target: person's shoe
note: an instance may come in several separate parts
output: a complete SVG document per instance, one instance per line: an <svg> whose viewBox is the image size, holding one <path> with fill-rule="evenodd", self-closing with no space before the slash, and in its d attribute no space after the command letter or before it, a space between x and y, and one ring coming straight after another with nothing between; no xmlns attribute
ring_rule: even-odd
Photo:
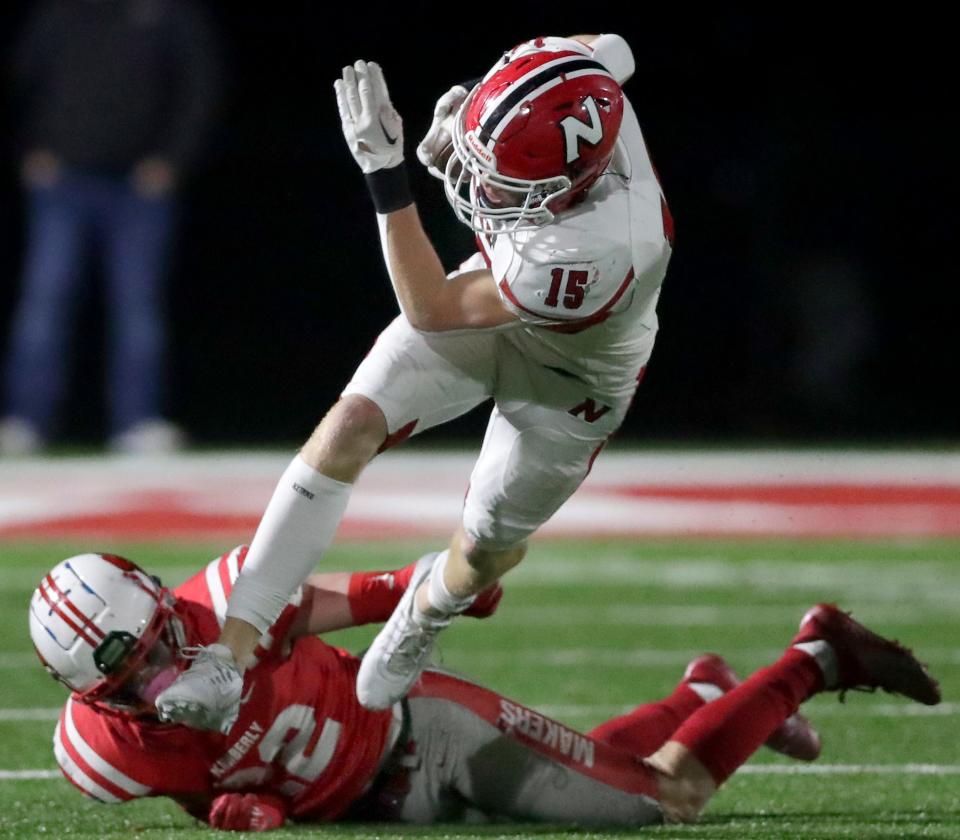
<svg viewBox="0 0 960 840"><path fill-rule="evenodd" d="M771 734L764 744L769 748L788 757L804 761L813 761L819 757L821 749L820 737L808 719L799 713L794 713ZM685 669L683 681L687 683L707 683L715 686L726 693L740 685L740 679L729 665L721 656L714 654L704 654L692 660Z"/></svg>
<svg viewBox="0 0 960 840"><path fill-rule="evenodd" d="M193 659L191 666L169 687L158 695L155 704L159 716L162 721L181 723L196 729L215 730L227 734L238 716L243 685L243 676L229 648L220 644L213 644L208 646L182 649L181 654Z"/></svg>
<svg viewBox="0 0 960 840"><path fill-rule="evenodd" d="M393 613L365 653L357 676L356 687L357 697L361 705L370 710L385 710L407 695L427 664L439 632L450 624L450 618L436 620L432 619L419 620L415 615L414 598L418 587L429 575L433 564L422 566L418 564L411 581Z"/></svg>
<svg viewBox="0 0 960 840"><path fill-rule="evenodd" d="M726 693L738 686L742 682L724 658L716 654L707 653L699 656L690 661L684 672L683 682L689 683L693 682L706 683L716 686Z"/></svg>
<svg viewBox="0 0 960 840"><path fill-rule="evenodd" d="M173 453L183 449L187 441L185 432L177 425L165 419L157 418L138 422L124 431L112 436L109 442L110 449L117 453L132 455L157 455Z"/></svg>
<svg viewBox="0 0 960 840"><path fill-rule="evenodd" d="M32 423L20 417L8 416L0 420L0 455L10 457L24 457L36 454L44 448L46 441L37 427Z"/></svg>
<svg viewBox="0 0 960 840"><path fill-rule="evenodd" d="M839 690L842 696L848 690L862 690L871 691L880 688L887 692L902 695L926 705L937 705L941 698L938 684L909 650L896 641L887 639L866 628L834 604L817 604L802 617L798 633L792 641L793 646L813 645L818 642L826 642L836 658L836 669L826 669L825 690Z"/></svg>

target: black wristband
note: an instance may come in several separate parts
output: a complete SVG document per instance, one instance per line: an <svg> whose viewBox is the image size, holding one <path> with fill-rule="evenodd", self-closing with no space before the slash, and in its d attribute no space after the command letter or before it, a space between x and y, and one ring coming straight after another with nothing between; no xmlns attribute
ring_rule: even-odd
<svg viewBox="0 0 960 840"><path fill-rule="evenodd" d="M408 174L405 164L401 163L396 166L376 171L365 175L366 183L377 213L385 214L399 210L410 205L414 202L410 188Z"/></svg>

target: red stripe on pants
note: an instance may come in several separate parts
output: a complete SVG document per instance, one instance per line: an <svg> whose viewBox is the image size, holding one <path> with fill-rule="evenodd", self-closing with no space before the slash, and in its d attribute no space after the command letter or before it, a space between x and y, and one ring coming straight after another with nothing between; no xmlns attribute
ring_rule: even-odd
<svg viewBox="0 0 960 840"><path fill-rule="evenodd" d="M656 799L658 794L657 776L631 753L590 738L505 697L461 678L435 671L426 671L410 693L410 699L418 697L443 699L464 706L511 738L551 760L583 775L630 794L640 794Z"/></svg>

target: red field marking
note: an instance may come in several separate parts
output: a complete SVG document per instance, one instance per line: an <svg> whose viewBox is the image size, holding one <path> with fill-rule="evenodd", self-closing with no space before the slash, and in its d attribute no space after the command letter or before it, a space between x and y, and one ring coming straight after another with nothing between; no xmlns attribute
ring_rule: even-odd
<svg viewBox="0 0 960 840"><path fill-rule="evenodd" d="M770 484L671 485L631 484L608 486L592 485L591 492L631 498L672 499L702 501L755 502L783 505L854 506L893 505L918 505L957 506L960 510L960 485L919 485L901 484L827 483L808 484L796 483Z"/></svg>
<svg viewBox="0 0 960 840"><path fill-rule="evenodd" d="M837 538L960 537L960 454L862 453L745 453L605 454L586 483L540 531L544 537L614 538L621 537ZM251 540L288 454L260 456L233 453L223 456L194 456L140 464L122 460L65 460L4 465L0 472L0 539L155 540ZM445 540L459 520L460 500L473 463L470 454L431 456L385 453L358 484L337 537L342 540L385 540L409 537Z"/></svg>
<svg viewBox="0 0 960 840"><path fill-rule="evenodd" d="M951 486L749 484L715 486L657 486L629 485L584 488L543 530L545 535L572 537L703 536L759 537L768 536L813 537L846 537L945 536L960 537L960 488ZM148 540L250 539L259 523L260 512L205 512L198 497L146 491L132 494L122 508L97 512L10 521L0 526L0 539L115 539ZM424 501L423 520L414 515L399 517L387 497L370 516L347 515L338 533L338 539L369 540L445 536L456 524L430 517L429 500ZM597 500L620 499L610 510L597 512ZM588 517L577 505L591 504Z"/></svg>
<svg viewBox="0 0 960 840"><path fill-rule="evenodd" d="M174 509L166 510L152 509L148 511L130 510L108 514L67 517L8 525L0 527L0 539L60 540L65 539L101 539L160 540L251 539L259 523L259 516L243 515L204 514ZM433 532L414 526L405 526L396 522L361 519L346 519L337 532L338 539L367 541L421 536Z"/></svg>

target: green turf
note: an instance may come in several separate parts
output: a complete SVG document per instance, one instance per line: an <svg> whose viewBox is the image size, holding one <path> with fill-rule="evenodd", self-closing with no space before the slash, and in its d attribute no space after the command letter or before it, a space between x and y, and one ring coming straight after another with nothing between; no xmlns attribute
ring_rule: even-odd
<svg viewBox="0 0 960 840"><path fill-rule="evenodd" d="M842 707L833 695L816 698L806 709L824 736L823 765L960 765L960 621L960 542L944 541L889 543L800 541L663 541L537 542L523 565L509 576L502 608L492 621L461 620L443 637L442 662L528 704L540 707L578 728L588 728L623 708L670 690L689 657L702 650L719 650L743 673L767 662L790 637L804 608L821 599L837 600L878 629L911 644L941 680L947 714L906 716L907 702L884 695L852 695ZM699 826L638 831L659 838L960 838L960 775L880 774L793 776L754 773L736 776L716 795ZM86 801L64 781L57 780L0 781L0 837L194 837L212 835L165 800L107 807ZM63 691L29 660L25 613L29 593L42 572L59 559L89 546L0 543L0 709L53 709L63 701ZM276 836L420 837L571 836L575 832L551 827L498 825L486 827L315 826L286 829ZM0 721L0 770L55 768L50 746L53 721ZM99 546L124 553L176 583L227 545ZM425 545L411 544L339 545L325 561L325 568L389 568L410 561ZM339 633L331 639L350 648L360 648L372 638L372 628ZM783 758L762 750L749 764L784 763ZM575 833L579 836L619 836L633 832Z"/></svg>

